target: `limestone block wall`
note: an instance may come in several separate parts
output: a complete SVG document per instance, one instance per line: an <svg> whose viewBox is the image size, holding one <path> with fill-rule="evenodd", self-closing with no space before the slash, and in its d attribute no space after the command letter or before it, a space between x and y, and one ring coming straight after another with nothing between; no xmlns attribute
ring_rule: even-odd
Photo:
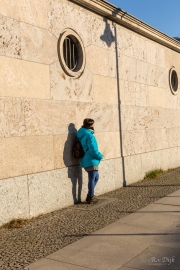
<svg viewBox="0 0 180 270"><path fill-rule="evenodd" d="M140 180L148 170L158 167L165 169L179 166L180 160L180 143L178 134L179 128L180 109L179 94L175 96L171 94L168 82L168 72L172 65L176 66L177 73L180 74L180 59L179 54L117 24L117 35L118 67L117 60L114 26L112 22L67 0L43 0L39 1L11 0L0 0L0 206L0 225L14 218L27 218L58 209L72 204L81 198L85 198L87 191L87 174L81 168L78 161L72 158L71 150L76 131L81 127L84 118L89 117L95 119L95 129L100 149L104 156L100 169L100 180L97 187L97 195L122 187L122 164L121 149L125 159L125 175L127 184ZM59 62L57 50L59 35L66 28L71 28L75 30L82 40L85 49L86 63L84 73L77 79L71 78L65 74ZM122 131L119 125L118 83L120 87ZM120 148L120 132L122 132L123 149ZM119 82L117 78L117 68L119 73Z"/></svg>
<svg viewBox="0 0 180 270"><path fill-rule="evenodd" d="M176 52L122 27L118 27L118 33L119 69L121 84L122 120L123 152L125 159L126 182L131 183L144 176L147 171L157 168L161 168L165 170L180 166L179 151L180 141L179 136L180 126L179 122L180 118L180 109L179 105L180 99L180 94L179 89L177 95L172 95L169 84L169 71L172 66L175 66L178 76L180 75L180 55Z"/></svg>

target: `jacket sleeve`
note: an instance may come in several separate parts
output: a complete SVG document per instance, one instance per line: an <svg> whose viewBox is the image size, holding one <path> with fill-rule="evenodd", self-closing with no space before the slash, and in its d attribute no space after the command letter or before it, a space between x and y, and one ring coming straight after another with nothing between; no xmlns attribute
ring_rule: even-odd
<svg viewBox="0 0 180 270"><path fill-rule="evenodd" d="M98 150L98 145L96 139L94 135L90 135L89 137L88 135L87 141L88 151L90 151L90 152L96 159L100 160L104 157L103 156Z"/></svg>

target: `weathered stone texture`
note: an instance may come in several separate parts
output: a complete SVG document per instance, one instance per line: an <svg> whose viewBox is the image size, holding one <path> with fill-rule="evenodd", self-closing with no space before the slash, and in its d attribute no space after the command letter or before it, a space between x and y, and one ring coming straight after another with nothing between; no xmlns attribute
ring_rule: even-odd
<svg viewBox="0 0 180 270"><path fill-rule="evenodd" d="M83 119L87 118L91 118L95 120L95 131L100 132L105 131L103 132L110 131L111 131L112 121L112 106L108 104L87 103L77 103L76 112L76 127L79 128L82 126L83 120Z"/></svg>
<svg viewBox="0 0 180 270"><path fill-rule="evenodd" d="M103 161L99 167L99 173L100 177L98 183L96 187L96 194L99 195L115 189L115 177L114 164L114 160L112 159L107 160Z"/></svg>
<svg viewBox="0 0 180 270"><path fill-rule="evenodd" d="M93 85L94 101L98 103L112 103L117 104L118 100L117 85L117 79L115 78L106 77L104 76L94 75L93 78Z"/></svg>
<svg viewBox="0 0 180 270"><path fill-rule="evenodd" d="M69 205L73 204L72 185L71 179L68 174L69 168L65 168L60 170L54 170L41 173L33 174L28 176L29 194L30 216L36 216L40 214L50 212ZM77 170L74 166L74 173L73 177L76 178Z"/></svg>
<svg viewBox="0 0 180 270"><path fill-rule="evenodd" d="M25 130L24 111L24 103L23 99L13 98L8 97L6 98L0 98L0 137L22 136L26 135L25 134Z"/></svg>
<svg viewBox="0 0 180 270"><path fill-rule="evenodd" d="M16 176L29 174L31 173L43 171L50 170L54 169L54 163L53 140L53 136L30 136L28 137L2 138L0 138L0 165L1 169L0 172L0 179L2 179Z"/></svg>
<svg viewBox="0 0 180 270"><path fill-rule="evenodd" d="M142 61L146 61L147 59L147 58L146 39L143 38L139 35L133 32L118 25L117 28L118 49L119 54L122 54L130 57L135 58Z"/></svg>
<svg viewBox="0 0 180 270"><path fill-rule="evenodd" d="M20 176L22 177L8 178L10 179L1 180L0 183L0 206L1 204L0 211L0 226L5 223L17 218L29 218L29 202L28 191L27 176Z"/></svg>
<svg viewBox="0 0 180 270"><path fill-rule="evenodd" d="M137 181L137 179L141 180L144 176L143 172L142 174L141 161L141 156L139 155L132 155L134 156L129 156L125 157L124 161L125 165L125 175L126 185L132 184L133 183Z"/></svg>
<svg viewBox="0 0 180 270"><path fill-rule="evenodd" d="M21 58L21 41L20 24L19 22L13 19L3 16L0 13L0 55L16 58Z"/></svg>
<svg viewBox="0 0 180 270"><path fill-rule="evenodd" d="M103 154L104 158L105 159L109 159L116 158L121 156L120 147L120 137L119 132L101 132L96 134L96 137L99 143L99 151Z"/></svg>
<svg viewBox="0 0 180 270"><path fill-rule="evenodd" d="M49 71L49 67L45 65L29 62L17 59L10 58L2 56L0 58L0 82L1 86L0 91L0 96L20 97L39 98L50 98L50 90Z"/></svg>
<svg viewBox="0 0 180 270"><path fill-rule="evenodd" d="M81 101L86 101L84 102L90 101L88 102L93 101L93 79L92 74L89 70L85 68L84 72L81 76L80 78L76 79L70 77L65 74L61 67L59 62L57 62L50 66L51 84L51 95L52 99L59 100Z"/></svg>
<svg viewBox="0 0 180 270"><path fill-rule="evenodd" d="M38 27L23 23L20 23L21 35L22 59L36 62L45 64L49 64L53 63L58 60L57 49L57 39L48 31L44 29Z"/></svg>
<svg viewBox="0 0 180 270"><path fill-rule="evenodd" d="M5 16L13 18L20 21L35 25L43 28L47 28L47 5L46 0L36 1L38 0L32 0L26 1L28 0L0 0L0 14L4 15Z"/></svg>
<svg viewBox="0 0 180 270"><path fill-rule="evenodd" d="M119 75L121 80L129 81L133 82L137 82L135 81L142 83L140 82L144 83L144 81L141 81L137 80L138 64L137 64L137 60L133 58L123 55L122 54L119 58ZM144 63L142 62L138 62L139 63Z"/></svg>
<svg viewBox="0 0 180 270"><path fill-rule="evenodd" d="M83 41L85 47L92 43L91 26L91 17L89 13L85 11L85 9L78 7L75 5L67 1L52 0L48 0L48 23L50 32L54 34L58 39L59 37L61 32L66 28L71 28L75 30L79 35Z"/></svg>
<svg viewBox="0 0 180 270"><path fill-rule="evenodd" d="M75 105L71 102L66 102L68 101L63 102L43 100L25 100L25 114L26 130L26 134L27 136L32 135L46 135L64 133L68 131L68 127L70 123L74 123L76 118L75 111Z"/></svg>
<svg viewBox="0 0 180 270"><path fill-rule="evenodd" d="M110 76L110 72L109 57L109 51L106 49L101 48L93 45L91 45L86 48L86 63L87 67L92 73L105 76Z"/></svg>
<svg viewBox="0 0 180 270"><path fill-rule="evenodd" d="M166 108L167 106L167 93L166 89L157 87L149 86L148 87L148 94L149 104L147 104L151 107L161 107Z"/></svg>

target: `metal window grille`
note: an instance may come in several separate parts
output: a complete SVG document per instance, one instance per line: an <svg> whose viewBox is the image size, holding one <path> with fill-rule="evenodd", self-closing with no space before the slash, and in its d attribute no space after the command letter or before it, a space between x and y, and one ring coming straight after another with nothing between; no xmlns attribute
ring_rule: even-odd
<svg viewBox="0 0 180 270"><path fill-rule="evenodd" d="M78 51L77 47L75 43L71 38L67 36L64 41L63 48L63 54L65 62L69 69L73 71L76 67L78 63Z"/></svg>

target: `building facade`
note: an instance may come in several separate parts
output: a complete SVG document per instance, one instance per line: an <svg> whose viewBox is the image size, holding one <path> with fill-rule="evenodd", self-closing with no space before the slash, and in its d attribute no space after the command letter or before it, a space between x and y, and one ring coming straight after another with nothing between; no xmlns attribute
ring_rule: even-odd
<svg viewBox="0 0 180 270"><path fill-rule="evenodd" d="M0 0L0 109L0 225L5 223L15 218L28 218L68 206L80 199L84 199L87 192L87 175L81 168L78 161L72 158L71 151L76 131L81 127L83 119L87 117L95 119L95 130L100 150L105 155L100 167L100 178L97 188L97 195L122 187L142 179L147 171L159 168L165 170L180 166L180 94L178 90L178 77L180 73L180 43L110 4L104 1L96 0L76 0L72 1L64 0Z"/></svg>

